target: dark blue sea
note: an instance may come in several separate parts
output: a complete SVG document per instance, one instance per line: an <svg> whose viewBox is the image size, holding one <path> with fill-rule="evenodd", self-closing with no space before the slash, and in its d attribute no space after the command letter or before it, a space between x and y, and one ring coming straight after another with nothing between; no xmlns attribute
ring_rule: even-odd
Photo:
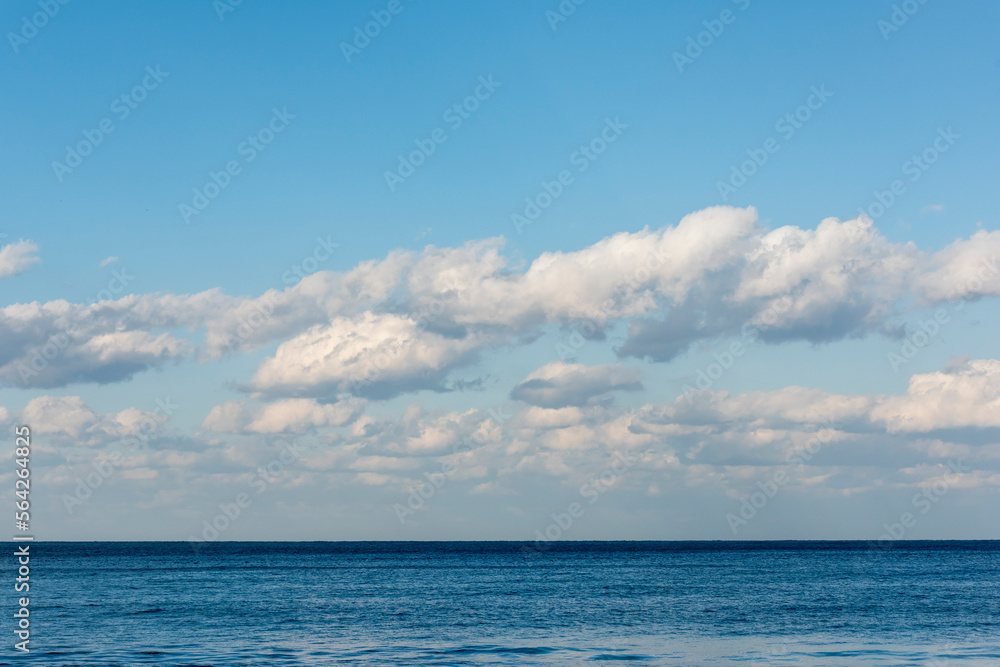
<svg viewBox="0 0 1000 667"><path fill-rule="evenodd" d="M37 543L31 545L30 654L13 651L16 557L8 555L2 664L107 666L117 665L755 665L1000 665L1000 542L897 542L884 549L865 542L560 542L534 553L534 545L508 542L216 543L196 553L186 543Z"/></svg>

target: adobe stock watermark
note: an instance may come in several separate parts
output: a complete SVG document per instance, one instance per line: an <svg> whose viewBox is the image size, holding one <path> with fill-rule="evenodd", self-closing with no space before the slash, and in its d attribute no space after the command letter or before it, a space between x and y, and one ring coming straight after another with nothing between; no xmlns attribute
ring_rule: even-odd
<svg viewBox="0 0 1000 667"><path fill-rule="evenodd" d="M446 130L440 127L431 131L427 138L414 140L415 149L405 155L399 154L396 170L384 170L384 178L391 193L395 192L397 188L416 172L437 149L438 145L445 143L449 138ZM493 74L485 76L479 76L474 90L460 102L454 103L443 112L442 119L452 131L456 130L477 111L482 103L489 99L502 84L493 80Z"/></svg>
<svg viewBox="0 0 1000 667"><path fill-rule="evenodd" d="M334 251L340 248L340 244L331 241L331 235L316 238L317 242L311 253L298 262L294 263L282 276L282 282L288 286L293 286L303 279L319 270L320 265L332 257Z"/></svg>
<svg viewBox="0 0 1000 667"><path fill-rule="evenodd" d="M727 27L735 22L738 15L729 9L724 9L719 14L717 18L703 21L702 25L706 28L694 35L689 35L686 40L686 48L682 51L674 51L672 55L673 62L682 75L685 68L693 64L723 33ZM745 11L751 4L751 0L731 0L741 11Z"/></svg>
<svg viewBox="0 0 1000 667"><path fill-rule="evenodd" d="M37 376L45 370L69 346L70 338L65 329L50 336L45 343L35 349L28 360L27 365L18 362L15 366L22 384L28 387L28 380ZM110 301L123 292L128 285L135 277L128 274L127 269L123 266L120 271L111 269L112 278L108 282L106 288L101 290L93 297L88 299L86 303L88 307L86 317L88 322L96 316L97 310L93 305L105 301Z"/></svg>
<svg viewBox="0 0 1000 667"><path fill-rule="evenodd" d="M226 14L233 12L236 8L242 4L242 0L214 0L212 5L220 21L224 21L226 17Z"/></svg>
<svg viewBox="0 0 1000 667"><path fill-rule="evenodd" d="M543 211L549 208L576 179L570 170L566 169L559 172L554 180L550 181L541 180L541 189L535 195L525 198L525 206L522 212L516 212L511 215L511 221L518 233L521 233L524 227L530 225L540 217ZM598 135L585 144L581 144L569 157L569 161L576 169L577 173L584 173L629 126L621 122L619 116L614 119L605 118L604 126Z"/></svg>
<svg viewBox="0 0 1000 667"><path fill-rule="evenodd" d="M41 11L22 17L20 29L17 33L8 31L7 37L12 49L15 54L19 53L20 48L25 45L39 33L61 10L62 6L69 4L70 0L39 0L37 4Z"/></svg>
<svg viewBox="0 0 1000 667"><path fill-rule="evenodd" d="M781 147L781 142L773 136L765 140L760 148L753 148L746 151L748 158L737 165L731 165L728 181L716 181L717 191L724 202L746 184L751 177L758 172ZM826 89L825 84L810 87L810 93L804 102L793 111L785 114L774 123L774 128L786 142L812 118L814 113L821 109L834 94Z"/></svg>
<svg viewBox="0 0 1000 667"><path fill-rule="evenodd" d="M612 463L593 476L579 488L579 497L587 501L588 506L595 504L606 493L617 485L627 470L634 466L640 461L639 457L615 450L612 457ZM580 519L585 515L587 509L582 502L573 501L569 504L564 512L551 514L552 522L543 528L534 530L534 546L522 546L521 551L526 556L532 556L541 553L551 547L552 542L560 539Z"/></svg>
<svg viewBox="0 0 1000 667"><path fill-rule="evenodd" d="M253 162L289 125L296 115L289 113L286 106L280 110L275 107L267 124L238 144L236 148L237 154L243 158L243 164L237 159L230 159L218 172L209 170L208 179L203 186L194 188L191 203L180 203L178 207L180 215L185 224L189 224L192 217L200 215L231 183L234 178L242 173L243 165Z"/></svg>
<svg viewBox="0 0 1000 667"><path fill-rule="evenodd" d="M901 169L903 174L910 177L909 182L915 183L937 162L940 157L950 149L961 136L956 134L949 125L947 129L939 127L937 131L937 135L931 144L918 153L913 154L910 158L902 164ZM885 190L873 190L874 200L865 207L858 207L858 213L871 219L876 220L886 213L908 189L907 184L901 179L894 179Z"/></svg>
<svg viewBox="0 0 1000 667"><path fill-rule="evenodd" d="M946 655L962 650L962 645L951 642L945 644L934 646L934 650L940 655L928 656L927 667L956 667L956 662L954 658Z"/></svg>
<svg viewBox="0 0 1000 667"><path fill-rule="evenodd" d="M546 10L545 17L552 31L556 31L560 24L566 21L570 16L574 14L578 7L586 2L586 0L561 0L555 10Z"/></svg>
<svg viewBox="0 0 1000 667"><path fill-rule="evenodd" d="M689 404L697 393L711 388L715 382L722 377L725 372L732 368L738 359L752 346L760 339L761 330L774 325L780 315L789 310L794 302L792 298L786 295L772 303L769 308L741 328L741 336L739 340L731 342L727 350L721 353L712 353L716 361L703 368L699 368L696 374L695 385L686 384L682 386L682 395Z"/></svg>
<svg viewBox="0 0 1000 667"><path fill-rule="evenodd" d="M780 667L784 665L791 664L790 661L794 659L791 655L790 645L782 641L777 643L769 643L767 646L767 652L764 663L770 667Z"/></svg>
<svg viewBox="0 0 1000 667"><path fill-rule="evenodd" d="M394 17L402 12L404 8L399 0L390 0L384 9L370 11L372 20L367 22L362 26L355 26L353 38L350 43L342 41L339 46L346 62L350 63L352 58L360 53L370 45L372 40L379 36L384 28L388 27Z"/></svg>
<svg viewBox="0 0 1000 667"><path fill-rule="evenodd" d="M929 0L904 0L899 4L892 4L892 11L887 19L878 19L876 25L883 37L883 41L888 41L893 34L901 29L908 21Z"/></svg>
<svg viewBox="0 0 1000 667"><path fill-rule="evenodd" d="M75 478L77 484L73 495L62 494L61 499L68 514L72 515L75 508L81 505L93 495L123 464L122 448L134 453L141 445L147 444L151 436L161 429L180 406L171 402L170 396L156 401L157 406L150 415L143 418L135 431L118 442L119 447L111 452L106 459L92 462L93 471L83 478Z"/></svg>
<svg viewBox="0 0 1000 667"><path fill-rule="evenodd" d="M832 440L836 425L829 419L815 435L802 445L791 450L786 456L786 465L778 468L773 472L770 480L755 482L759 490L741 499L738 513L727 512L724 517L734 536L738 533L739 528L748 525L791 479L790 470L791 465L798 465L796 472L801 472L809 461L827 444Z"/></svg>
<svg viewBox="0 0 1000 667"><path fill-rule="evenodd" d="M247 484L254 493L253 497L249 492L238 492L231 502L219 503L219 513L202 521L201 537L191 534L186 540L196 553L209 542L214 542L238 520L253 503L254 497L259 496L275 485L285 474L289 466L301 457L301 445L282 440L278 443L281 449L280 454L265 465L260 467L247 479Z"/></svg>
<svg viewBox="0 0 1000 667"><path fill-rule="evenodd" d="M82 129L83 138L74 145L67 145L63 162L53 161L51 166L58 182L62 183L65 177L79 167L83 162L117 127L112 117L108 116L100 120L93 129ZM116 97L110 104L110 110L119 121L123 121L144 102L152 91L158 88L170 74L157 67L147 66L145 70L146 74L139 83L130 90Z"/></svg>
<svg viewBox="0 0 1000 667"><path fill-rule="evenodd" d="M411 489L405 505L399 503L393 504L393 509L401 525L405 525L407 520L419 510L426 509L426 502L433 498L459 468L453 461L442 461L438 472L424 472L425 481ZM471 436L466 435L459 441L453 444L449 456L469 453L489 443L491 437L486 427L491 421L502 431L504 423L513 415L505 414L502 405L497 409L488 409L489 418L483 421Z"/></svg>
<svg viewBox="0 0 1000 667"><path fill-rule="evenodd" d="M967 293L979 291L988 279L1000 273L997 256L989 260L984 260L980 265L975 276L965 282L964 288L954 288L947 302L954 304L952 314L943 306L937 309L932 318L918 320L919 326L906 335L897 352L890 352L886 354L887 361L893 371L898 373L900 366L908 363L923 349L929 346L952 320L952 316L963 309L969 298Z"/></svg>
<svg viewBox="0 0 1000 667"><path fill-rule="evenodd" d="M283 292L269 291L259 300L253 302L253 312L241 319L233 333L226 338L224 348L234 350L246 343L254 333L272 319L276 307L285 302L286 296ZM282 282L287 286L293 286L306 277L318 271L321 265L332 257L334 251L340 247L339 243L332 242L330 234L325 237L317 237L313 251L297 262L293 263L289 269L282 274Z"/></svg>
<svg viewBox="0 0 1000 667"><path fill-rule="evenodd" d="M912 497L911 504L913 508L919 510L919 515L926 515L932 508L936 506L963 474L971 471L970 467L964 465L960 459L956 461L949 461L947 465L950 472L923 489ZM913 528L919 523L919 517L912 512L906 511L901 514L896 522L882 524L885 531L876 542L868 542L871 548L885 549L892 547L894 541L904 539L908 530Z"/></svg>

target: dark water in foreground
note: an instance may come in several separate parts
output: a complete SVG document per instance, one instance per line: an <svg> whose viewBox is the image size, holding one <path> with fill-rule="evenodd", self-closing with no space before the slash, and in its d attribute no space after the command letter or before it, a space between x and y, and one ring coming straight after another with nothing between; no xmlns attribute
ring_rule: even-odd
<svg viewBox="0 0 1000 667"><path fill-rule="evenodd" d="M859 542L711 543L701 542L557 543L540 555L526 557L520 543L498 543L219 543L197 554L183 543L41 543L31 545L31 654L14 653L15 557L7 556L1 664L76 665L624 665L1000 665L1000 542L900 542L885 551Z"/></svg>

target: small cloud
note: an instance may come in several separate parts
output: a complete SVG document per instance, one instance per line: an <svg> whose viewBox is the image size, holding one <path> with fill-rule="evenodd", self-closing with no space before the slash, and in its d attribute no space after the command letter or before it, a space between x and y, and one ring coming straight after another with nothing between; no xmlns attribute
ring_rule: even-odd
<svg viewBox="0 0 1000 667"><path fill-rule="evenodd" d="M539 407L554 409L592 404L606 397L611 391L637 391L643 389L640 379L641 371L637 368L609 364L589 367L581 364L567 364L563 362L552 362L533 372L512 390L511 397Z"/></svg>
<svg viewBox="0 0 1000 667"><path fill-rule="evenodd" d="M924 214L932 212L938 213L943 211L946 207L942 204L931 204L923 207L920 212Z"/></svg>
<svg viewBox="0 0 1000 667"><path fill-rule="evenodd" d="M5 245L0 245L0 278L18 275L34 264L41 260L36 254L38 245L30 241L22 240L16 243Z"/></svg>
<svg viewBox="0 0 1000 667"><path fill-rule="evenodd" d="M116 256L110 256L100 262L99 266L103 268L111 264L113 264L119 261L119 258Z"/></svg>

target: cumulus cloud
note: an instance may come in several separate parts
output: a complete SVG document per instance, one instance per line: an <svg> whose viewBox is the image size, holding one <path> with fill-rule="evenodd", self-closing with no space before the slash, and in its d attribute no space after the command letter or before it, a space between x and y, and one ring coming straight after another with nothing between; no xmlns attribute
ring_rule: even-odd
<svg viewBox="0 0 1000 667"><path fill-rule="evenodd" d="M763 323L760 339L772 343L795 340L822 342L874 332L898 332L896 317L909 295L932 303L943 296L916 279L930 271L949 271L968 259L973 247L971 240L929 256L910 244L890 243L864 218L845 221L825 219L814 230L788 226L771 231L759 227L755 210L715 207L686 216L676 226L615 235L577 252L542 254L523 271L512 271L501 253L503 239L487 239L456 248L427 248L422 254L396 257L391 277L398 280L393 299L289 341L281 364L276 358L265 361L253 382L256 389L291 395L349 389L350 377L372 373L371 357L378 351L402 350L406 340L414 353L385 356L367 396L384 397L423 388L441 389L448 372L475 361L483 350L509 345L538 334L542 325L590 322L597 334L612 320L628 321L628 338L617 350L618 356L668 361L697 341L735 335L746 323ZM981 256L1000 232L974 237ZM370 330L375 322L384 322L390 332L382 340ZM290 372L275 372L276 367L297 369Z"/></svg>
<svg viewBox="0 0 1000 667"><path fill-rule="evenodd" d="M276 354L264 360L244 388L264 398L331 398L346 391L377 400L423 389L441 391L457 387L453 372L477 362L485 352L531 341L551 326L569 327L587 322L591 337L601 337L612 323L626 323L627 339L615 349L619 357L668 362L698 342L738 335L747 323L761 323L759 339L772 344L796 340L822 342L879 332L898 336L900 313L914 303L933 304L948 298L975 298L1000 295L999 232L982 232L931 254L883 238L868 219L821 221L815 229L788 226L768 231L760 225L755 210L719 206L692 213L672 226L616 234L575 252L545 252L525 267L512 267L503 254L503 238L477 240L456 248L428 247L420 252L397 251L344 272L319 271L288 287L246 297L231 296L214 289L191 295L133 295L89 305L61 301L10 305L0 310L0 381L12 386L59 387L74 382L117 382L146 369L186 360L208 361L278 343Z"/></svg>
<svg viewBox="0 0 1000 667"><path fill-rule="evenodd" d="M89 304L77 304L62 300L16 304L0 308L0 381L9 386L51 388L78 382L108 383L128 380L137 372L194 358L210 360L296 335L318 323L327 322L339 312L359 312L388 297L406 260L400 253L393 253L383 262L365 262L346 274L317 273L282 291L270 290L255 298L232 297L216 289L188 295L161 294L135 295ZM204 331L204 345L200 350L195 342L175 337L172 332L181 330Z"/></svg>
<svg viewBox="0 0 1000 667"><path fill-rule="evenodd" d="M347 392L378 398L421 389L441 389L445 378L451 370L472 361L482 345L477 336L450 337L423 329L412 319L401 315L365 313L354 318L338 318L328 325L314 327L279 346L274 356L264 361L251 380L249 388L263 394L301 396L329 396Z"/></svg>
<svg viewBox="0 0 1000 667"><path fill-rule="evenodd" d="M766 341L799 340L823 341L880 329L890 313L893 302L904 294L907 277L919 260L915 248L890 244L865 220L824 220L815 231L786 227L769 233L759 228L755 210L717 207L686 216L674 227L614 235L576 253L544 253L521 272L512 271L501 253L503 239L488 239L456 248L429 248L409 261L397 260L395 298L357 315L335 318L282 344L278 355L265 361L249 386L272 395L321 396L358 387L356 379L377 376L363 387L366 396L384 397L418 389L442 389L450 371L475 361L481 351L537 335L543 325L588 321L598 330L614 319L630 319L628 340L618 350L619 356L668 361L696 341L734 334L747 322L776 311L762 337Z"/></svg>
<svg viewBox="0 0 1000 667"><path fill-rule="evenodd" d="M953 428L1000 428L1000 361L992 359L965 360L937 372L911 376L906 395L886 398L872 411L872 418L883 422L889 432L924 432Z"/></svg>
<svg viewBox="0 0 1000 667"><path fill-rule="evenodd" d="M214 299L187 297L128 296L117 300L85 305L60 300L43 303L13 304L0 309L0 379L9 386L51 388L78 382L106 383L127 380L140 371L180 360L190 355L194 347L189 342L174 337L162 330L194 324L225 297L213 291Z"/></svg>
<svg viewBox="0 0 1000 667"><path fill-rule="evenodd" d="M929 258L926 269L915 277L918 292L925 300L934 303L946 300L969 299L1000 295L1000 231L979 230L967 240L957 240Z"/></svg>
<svg viewBox="0 0 1000 667"><path fill-rule="evenodd" d="M39 440L47 445L56 444L72 447L78 446L99 447L130 437L136 441L148 439L149 434L160 429L169 416L159 410L145 411L131 407L116 413L97 413L78 396L59 397L44 395L32 399L21 412L20 421L31 426L33 435L44 436Z"/></svg>
<svg viewBox="0 0 1000 667"><path fill-rule="evenodd" d="M39 247L31 241L21 240L20 242L0 246L0 278L14 276L23 272L32 265L40 261L40 258L35 254Z"/></svg>
<svg viewBox="0 0 1000 667"><path fill-rule="evenodd" d="M643 388L640 381L641 373L639 369L613 365L586 366L581 364L568 364L561 362L553 362L542 367L529 375L512 390L511 397L543 408L560 408L585 405L605 397L614 390L635 391Z"/></svg>
<svg viewBox="0 0 1000 667"><path fill-rule="evenodd" d="M382 304L383 309L399 286L405 271L412 262L411 253L393 251L384 260L362 262L352 270L342 273L321 271L307 276L297 283L281 291L271 289L256 298L228 298L225 302L212 304L214 313L201 310L193 326L206 326L205 343L208 358L218 358L228 353L254 349L277 340L287 340L316 325L328 323L339 317L347 317L370 311ZM219 294L210 301L218 302Z"/></svg>

